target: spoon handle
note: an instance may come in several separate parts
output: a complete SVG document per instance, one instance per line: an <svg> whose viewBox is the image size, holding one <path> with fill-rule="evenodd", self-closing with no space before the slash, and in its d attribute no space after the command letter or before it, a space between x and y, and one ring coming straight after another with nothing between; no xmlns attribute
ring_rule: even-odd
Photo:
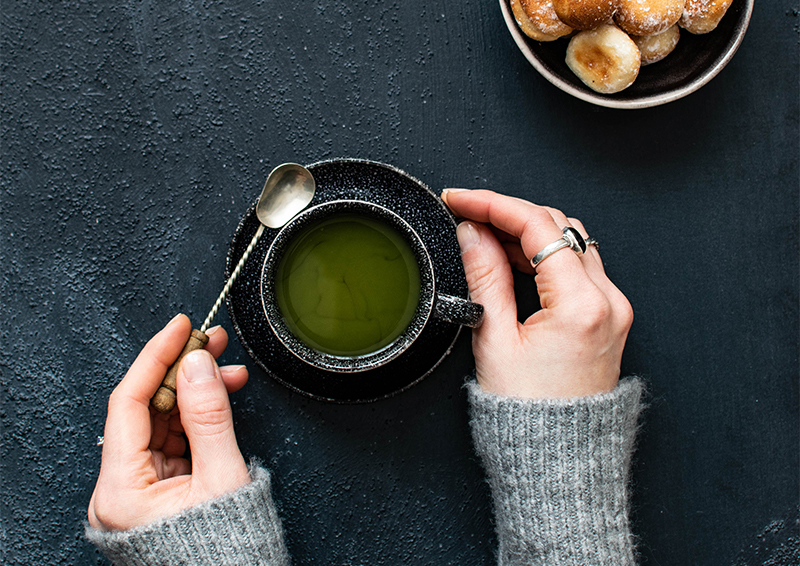
<svg viewBox="0 0 800 566"><path fill-rule="evenodd" d="M263 233L265 226L261 223L252 239L236 266L217 299L211 310L208 314L200 330L202 332L206 331L221 305L226 298L233 284L238 277L241 270Z"/></svg>
<svg viewBox="0 0 800 566"><path fill-rule="evenodd" d="M151 399L151 404L155 409L161 413L166 414L170 413L176 404L177 398L176 391L177 373L181 362L186 355L191 352L202 348L208 343L209 339L204 332L194 329L191 334L179 357L169 368L159 388Z"/></svg>
<svg viewBox="0 0 800 566"><path fill-rule="evenodd" d="M170 413L175 406L177 401L176 388L178 367L184 356L190 352L204 347L208 342L208 337L205 333L238 276L242 268L264 231L264 225L260 223L259 227L235 268L200 329L201 330L193 330L183 350L178 358L168 370L159 388L151 400L151 405L158 411L165 414Z"/></svg>

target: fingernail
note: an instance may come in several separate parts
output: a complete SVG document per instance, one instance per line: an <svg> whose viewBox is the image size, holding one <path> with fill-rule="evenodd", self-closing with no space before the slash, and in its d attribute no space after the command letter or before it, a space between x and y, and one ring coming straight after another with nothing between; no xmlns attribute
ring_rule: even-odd
<svg viewBox="0 0 800 566"><path fill-rule="evenodd" d="M166 326L168 327L169 326L176 322L182 315L183 317L182 313L179 313L173 317Z"/></svg>
<svg viewBox="0 0 800 566"><path fill-rule="evenodd" d="M209 337L218 331L221 327L221 325L217 325L209 329L205 332L206 336L210 336Z"/></svg>
<svg viewBox="0 0 800 566"><path fill-rule="evenodd" d="M462 254L467 252L480 243L481 236L479 231L475 225L471 222L465 221L458 225L457 228L456 233L458 241Z"/></svg>
<svg viewBox="0 0 800 566"><path fill-rule="evenodd" d="M216 379L216 370L214 361L210 354L204 350L196 350L186 355L181 363L181 367L188 382L198 382Z"/></svg>
<svg viewBox="0 0 800 566"><path fill-rule="evenodd" d="M447 203L447 198L449 194L465 191L469 189L457 188L447 188L442 191L441 195L441 199L446 203Z"/></svg>
<svg viewBox="0 0 800 566"><path fill-rule="evenodd" d="M244 365L226 365L219 369L224 370L230 372L238 371L242 369L247 367Z"/></svg>

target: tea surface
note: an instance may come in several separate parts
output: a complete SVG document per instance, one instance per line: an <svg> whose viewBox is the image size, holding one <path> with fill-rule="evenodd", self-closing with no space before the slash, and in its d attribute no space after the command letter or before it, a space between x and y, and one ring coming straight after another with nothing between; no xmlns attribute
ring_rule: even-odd
<svg viewBox="0 0 800 566"><path fill-rule="evenodd" d="M296 337L314 349L338 356L357 356L377 351L393 342L408 326L413 317L419 300L420 284L419 269L411 247L395 229L380 221L364 215L350 213L333 216L308 227L299 233L288 247L277 269L275 285L277 303L286 324Z"/></svg>

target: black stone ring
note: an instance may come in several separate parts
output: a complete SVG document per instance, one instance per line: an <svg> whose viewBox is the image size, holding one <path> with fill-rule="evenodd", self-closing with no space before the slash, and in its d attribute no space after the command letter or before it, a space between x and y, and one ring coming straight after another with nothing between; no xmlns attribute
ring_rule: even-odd
<svg viewBox="0 0 800 566"><path fill-rule="evenodd" d="M593 238L584 238L575 228L569 227L565 227L562 231L562 237L544 248L531 259L531 264L534 269L546 258L560 250L568 248L573 250L579 256L583 255L590 245L598 246L598 242Z"/></svg>

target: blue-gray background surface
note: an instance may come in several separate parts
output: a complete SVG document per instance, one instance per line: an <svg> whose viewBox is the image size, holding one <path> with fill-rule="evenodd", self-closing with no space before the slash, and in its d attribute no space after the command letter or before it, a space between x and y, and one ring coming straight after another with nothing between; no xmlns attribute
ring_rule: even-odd
<svg viewBox="0 0 800 566"><path fill-rule="evenodd" d="M527 63L510 38L496 1L197 1L49 2L4 1L0 13L1 133L0 207L2 438L0 561L6 564L105 564L82 536L82 522L100 463L94 437L102 432L107 397L145 341L180 310L200 322L222 287L225 256L232 233L274 164L353 156L391 163L438 189L450 186L485 187L555 206L581 219L598 239L611 277L629 297L637 312L622 370L646 377L651 393L635 464L633 518L644 565L727 565L753 551L798 504L798 25L798 1L758 2L743 46L722 73L699 92L664 107L628 112L593 107L556 90ZM274 472L276 497L296 564L492 564L495 544L488 491L469 439L463 378L472 368L468 333L463 333L450 357L426 380L395 398L363 406L332 406L290 393L258 370L239 345L224 312L218 318L233 337L222 361L248 363L252 381L233 397L237 431L244 454L261 457ZM519 279L521 293L533 293L531 281Z"/></svg>

